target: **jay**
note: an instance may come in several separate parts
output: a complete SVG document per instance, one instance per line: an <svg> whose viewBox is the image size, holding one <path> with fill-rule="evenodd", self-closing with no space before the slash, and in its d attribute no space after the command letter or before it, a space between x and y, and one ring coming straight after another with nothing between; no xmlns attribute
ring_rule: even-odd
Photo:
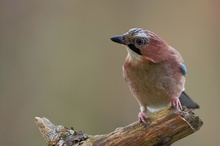
<svg viewBox="0 0 220 146"><path fill-rule="evenodd" d="M199 108L199 105L192 100L184 91L186 68L184 64L183 60L179 52L169 45L162 39L154 33L150 31L139 28L133 28L126 33L122 35L115 36L111 38L112 41L121 44L125 46L128 53L123 66L123 76L129 87L132 93L136 99L140 107L140 111L138 117L139 122L147 124L149 118L147 115L147 111L153 113L161 110L171 105L173 107L178 110L182 110L182 106L193 109Z"/></svg>

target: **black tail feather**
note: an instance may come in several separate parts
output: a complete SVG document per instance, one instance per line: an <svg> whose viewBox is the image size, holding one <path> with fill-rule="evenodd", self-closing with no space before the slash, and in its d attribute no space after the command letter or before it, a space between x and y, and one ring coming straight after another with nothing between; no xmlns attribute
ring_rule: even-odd
<svg viewBox="0 0 220 146"><path fill-rule="evenodd" d="M195 102L183 91L180 96L179 98L182 105L183 106L184 106L190 109L198 109L199 107L199 105Z"/></svg>

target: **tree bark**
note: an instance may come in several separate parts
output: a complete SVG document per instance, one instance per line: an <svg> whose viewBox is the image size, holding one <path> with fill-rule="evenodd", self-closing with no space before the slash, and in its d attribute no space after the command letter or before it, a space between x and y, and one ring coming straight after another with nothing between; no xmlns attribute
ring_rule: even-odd
<svg viewBox="0 0 220 146"><path fill-rule="evenodd" d="M77 132L73 129L65 127L61 125L56 126L49 121L49 119L36 117L35 122L46 141L49 146L74 146L78 145L85 146L168 146L176 141L181 139L199 130L203 123L201 119L197 116L190 110L186 109L183 111L177 111L172 108L168 108L150 116L151 122L148 126L135 122L127 126L118 128L114 131L108 134L100 135L88 135L81 132Z"/></svg>

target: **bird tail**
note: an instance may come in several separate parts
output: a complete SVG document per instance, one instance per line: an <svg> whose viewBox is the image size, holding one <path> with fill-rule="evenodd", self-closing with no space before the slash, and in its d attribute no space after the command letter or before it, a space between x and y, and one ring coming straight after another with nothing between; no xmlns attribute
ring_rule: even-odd
<svg viewBox="0 0 220 146"><path fill-rule="evenodd" d="M179 98L182 105L183 106L184 106L190 109L198 109L199 107L199 105L195 102L183 91L180 96Z"/></svg>

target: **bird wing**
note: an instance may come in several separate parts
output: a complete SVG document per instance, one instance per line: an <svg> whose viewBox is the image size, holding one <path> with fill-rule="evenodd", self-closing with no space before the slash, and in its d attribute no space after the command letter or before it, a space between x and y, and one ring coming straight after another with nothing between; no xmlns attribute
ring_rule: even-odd
<svg viewBox="0 0 220 146"><path fill-rule="evenodd" d="M187 72L186 67L183 63L180 63L180 68L183 75L185 76Z"/></svg>

